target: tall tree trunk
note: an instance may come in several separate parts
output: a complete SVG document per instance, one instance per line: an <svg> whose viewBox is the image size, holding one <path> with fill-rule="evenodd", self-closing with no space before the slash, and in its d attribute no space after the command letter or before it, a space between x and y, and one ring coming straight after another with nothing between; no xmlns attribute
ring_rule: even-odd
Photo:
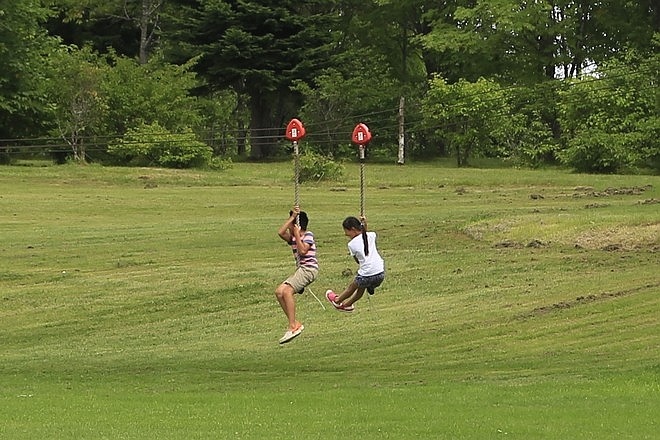
<svg viewBox="0 0 660 440"><path fill-rule="evenodd" d="M142 66L148 62L148 18L145 11L146 7L146 0L143 2L142 13L139 22L140 33L139 54L139 62Z"/></svg>
<svg viewBox="0 0 660 440"><path fill-rule="evenodd" d="M271 110L268 97L258 96L252 96L250 101L251 105L250 138L250 159L257 160L261 160L270 156L275 150L277 143L278 130L273 128L273 122L271 116Z"/></svg>
<svg viewBox="0 0 660 440"><path fill-rule="evenodd" d="M132 19L137 22L140 31L139 54L139 60L140 64L146 64L148 61L150 53L150 48L153 43L154 34L158 27L159 18L159 11L165 0L142 0L141 8L139 17ZM130 19L130 15L125 5L125 11L126 17Z"/></svg>
<svg viewBox="0 0 660 440"><path fill-rule="evenodd" d="M242 121L239 121L238 124L237 147L237 155L242 158L246 157L247 150L246 143L248 132Z"/></svg>

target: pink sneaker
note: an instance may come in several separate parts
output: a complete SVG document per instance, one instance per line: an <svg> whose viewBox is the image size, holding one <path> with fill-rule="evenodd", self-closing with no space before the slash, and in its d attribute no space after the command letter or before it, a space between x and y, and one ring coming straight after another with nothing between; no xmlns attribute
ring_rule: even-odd
<svg viewBox="0 0 660 440"><path fill-rule="evenodd" d="M326 297L334 307L338 310L346 312L351 312L355 309L353 305L345 306L342 304L336 302L338 295L334 292L331 290L327 290L326 293Z"/></svg>
<svg viewBox="0 0 660 440"><path fill-rule="evenodd" d="M335 292L331 290L327 290L325 294L327 299L332 303L334 303L338 296Z"/></svg>
<svg viewBox="0 0 660 440"><path fill-rule="evenodd" d="M346 306L342 304L337 303L333 301L332 304L337 310L345 312L351 312L354 310L354 306L352 305Z"/></svg>

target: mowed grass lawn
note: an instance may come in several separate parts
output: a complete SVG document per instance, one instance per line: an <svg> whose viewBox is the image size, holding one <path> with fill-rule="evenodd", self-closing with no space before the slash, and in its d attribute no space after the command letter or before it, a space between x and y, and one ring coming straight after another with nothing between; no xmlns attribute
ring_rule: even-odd
<svg viewBox="0 0 660 440"><path fill-rule="evenodd" d="M356 266L347 253L341 222L345 216L359 214L359 167L347 163L344 181L304 183L299 194L318 242L321 274L310 291L297 298L298 317L306 326L302 335L287 345L277 344L287 325L274 297L274 288L294 269L290 250L275 234L293 203L292 163L236 164L225 172L86 166L0 166L0 439L656 439L660 437L660 177L581 175L559 170L457 169L443 163L366 166L366 213L387 264L387 280L374 296L362 298L351 315L318 304L326 289L342 290Z"/></svg>

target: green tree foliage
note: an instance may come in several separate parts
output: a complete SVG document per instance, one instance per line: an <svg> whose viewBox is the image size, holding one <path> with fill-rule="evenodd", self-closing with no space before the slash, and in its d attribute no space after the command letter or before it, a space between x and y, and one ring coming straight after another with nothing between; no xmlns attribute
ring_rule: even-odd
<svg viewBox="0 0 660 440"><path fill-rule="evenodd" d="M517 0L457 0L434 5L426 15L431 22L431 29L423 39L426 48L443 56L436 69L452 82L462 78L474 81L479 76L496 77L507 82L537 82L545 78L578 76L584 68L594 62L601 63L627 47L649 49L653 32L658 28L659 7L656 2L646 0L635 2L624 0L541 0L530 2L521 2Z"/></svg>
<svg viewBox="0 0 660 440"><path fill-rule="evenodd" d="M556 129L557 99L557 81L545 81L536 84L505 87L502 91L509 105L510 116L500 120L500 124L495 133L498 146L499 156L511 160L515 165L536 167L557 161L556 155L559 148L558 136L553 129Z"/></svg>
<svg viewBox="0 0 660 440"><path fill-rule="evenodd" d="M6 138L56 136L77 159L106 148L108 141L147 127L162 127L165 134L193 132L219 155L247 154L255 160L272 156L285 147L282 130L291 117L300 117L308 129L308 150L329 156L356 157L349 138L355 123L366 122L374 136L367 153L390 158L397 149L399 101L405 96L406 152L425 157L453 154L462 166L474 155L502 156L522 165L538 166L559 161L580 170L611 172L650 166L658 170L658 47L652 38L660 26L660 8L654 0L451 0L440 2L429 0L106 0L0 0L0 140L0 150L5 156L17 143ZM428 82L434 75L445 79Z"/></svg>
<svg viewBox="0 0 660 440"><path fill-rule="evenodd" d="M289 89L295 80L309 81L328 63L336 15L331 15L333 1L240 1L201 0L194 2L182 1L172 5L165 23L171 42L168 52L178 62L201 53L198 70L207 79L209 90L233 89L239 96L246 95L249 99L251 156L255 158L266 157L274 153L285 122L296 113L301 97Z"/></svg>
<svg viewBox="0 0 660 440"><path fill-rule="evenodd" d="M104 134L105 117L107 108L106 100L101 91L101 84L106 66L104 62L88 49L79 50L72 47L62 47L59 51L52 52L48 62L51 67L50 77L46 87L56 127L52 129L51 134L55 137L64 140L76 161L86 161L86 143L95 137Z"/></svg>
<svg viewBox="0 0 660 440"><path fill-rule="evenodd" d="M398 85L389 73L386 61L378 54L369 51L354 49L345 58L345 62L338 68L328 69L316 77L311 85L301 81L296 83L295 89L303 95L305 104L301 107L300 114L309 130L309 134L306 140L314 150L321 153L338 157L355 156L355 149L349 146L352 132L356 124L362 122L367 124L374 133L384 134L395 120ZM370 149L381 147L380 139L374 139Z"/></svg>
<svg viewBox="0 0 660 440"><path fill-rule="evenodd" d="M0 61L0 122L0 138L9 138L32 134L43 128L41 123L47 110L43 85L46 75L44 71L47 54L56 47L56 40L47 36L42 24L48 18L50 11L38 0L0 0Z"/></svg>
<svg viewBox="0 0 660 440"><path fill-rule="evenodd" d="M50 80L45 83L53 121L52 135L66 142L75 159L85 160L85 146L91 143L98 148L104 146L108 139L115 139L139 127L163 127L165 133L184 133L193 130L202 136L208 134L215 124L228 124L234 97L229 93L219 93L214 96L199 98L193 95L192 91L199 83L192 69L195 60L180 66L164 63L161 57L154 56L145 64L141 64L136 60L116 55L111 51L107 56L101 56L86 48L79 50L74 47L67 47L52 53L49 58ZM219 151L234 140L225 138L220 141Z"/></svg>
<svg viewBox="0 0 660 440"><path fill-rule="evenodd" d="M107 70L102 86L102 92L107 97L109 133L121 135L130 129L145 124L149 125L157 122L161 126L168 130L175 132L185 128L197 128L203 122L199 101L191 92L199 83L193 70L194 60L180 66L165 63L160 56L154 56L145 64L141 64L136 60L111 54L109 58L110 66Z"/></svg>
<svg viewBox="0 0 660 440"><path fill-rule="evenodd" d="M232 116L237 100L236 94L229 90L224 90L203 96L196 96L195 89L201 85L198 76L193 70L197 59L192 59L181 65L175 65L165 62L158 52L143 65L136 60L118 56L111 52L109 56L109 67L106 71L102 85L102 91L107 100L108 108L106 122L109 136L121 136L129 130L140 126L156 124L169 132L178 133L193 130L198 136L211 146L217 155L227 155L236 145L237 141L235 135L237 122Z"/></svg>
<svg viewBox="0 0 660 440"><path fill-rule="evenodd" d="M436 139L447 144L453 152L457 160L457 166L468 166L469 158L476 155L487 156L494 156L498 154L496 139L498 135L502 137L508 135L503 128L510 112L509 106L501 87L494 81L481 78L473 83L462 80L454 84L448 84L446 80L440 77L436 77L431 80L429 91L423 103L423 109L426 125L434 131Z"/></svg>
<svg viewBox="0 0 660 440"><path fill-rule="evenodd" d="M451 82L463 79L474 81L480 77L491 77L498 76L510 80L538 81L545 74L546 66L553 67L554 47L545 48L545 40L553 41L553 31L549 29L551 5L547 1L533 2L520 2L513 0L492 0L460 1L445 2L428 12L428 16L432 23L430 32L422 38L428 50L442 54L435 69Z"/></svg>
<svg viewBox="0 0 660 440"><path fill-rule="evenodd" d="M146 166L159 166L171 168L186 168L203 166L209 164L213 153L212 149L204 143L199 141L190 129L183 130L179 133L172 133L155 122L151 124L145 124L135 128L129 129L125 136L112 143L108 148L108 152L118 158L120 162L124 164Z"/></svg>
<svg viewBox="0 0 660 440"><path fill-rule="evenodd" d="M563 162L579 171L592 172L620 172L628 169L649 166L659 170L660 156L660 96L658 85L658 73L660 69L660 56L656 54L649 58L641 57L634 51L630 51L620 60L612 60L599 69L596 76L586 77L572 81L561 95L560 106L560 119L565 147L561 155Z"/></svg>
<svg viewBox="0 0 660 440"><path fill-rule="evenodd" d="M160 15L165 0L51 0L53 6L59 13L58 20L49 20L48 27L52 34L60 36L66 44L74 44L80 47L87 45L102 53L110 49L117 53L131 58L135 57L144 65L155 51L159 35Z"/></svg>
<svg viewBox="0 0 660 440"><path fill-rule="evenodd" d="M379 0L357 1L343 1L341 36L341 46L350 54L350 49L367 50L376 55L375 59L367 58L360 58L363 64L371 63L385 66L390 75L397 81L402 93L408 95L425 86L426 72L423 56L423 50L419 37L424 27L423 20L425 0ZM345 58L343 54L340 61Z"/></svg>
<svg viewBox="0 0 660 440"><path fill-rule="evenodd" d="M350 119L350 127L341 131L350 133L357 122L365 122L375 135L369 149L369 154L390 159L398 154L399 116L399 105L402 97L405 103L403 110L407 122L418 120L419 103L426 90L427 76L423 50L419 37L424 29L424 13L426 0L372 0L364 1L349 0L342 2L340 51L334 56L332 71L339 72L338 78L346 84L342 93L340 82L333 88L350 98L351 109L343 113L345 119ZM346 143L349 138L345 133L341 142ZM324 78L324 85L329 85L328 78ZM341 148L341 143L333 145ZM311 101L306 98L306 105ZM317 101L315 96L312 101Z"/></svg>
<svg viewBox="0 0 660 440"><path fill-rule="evenodd" d="M201 124L195 128L201 139L213 148L215 155L226 157L230 157L234 154L238 154L240 126L244 123L245 116L237 115L234 111L239 107L238 96L230 89L226 89L197 98L197 107L201 120Z"/></svg>

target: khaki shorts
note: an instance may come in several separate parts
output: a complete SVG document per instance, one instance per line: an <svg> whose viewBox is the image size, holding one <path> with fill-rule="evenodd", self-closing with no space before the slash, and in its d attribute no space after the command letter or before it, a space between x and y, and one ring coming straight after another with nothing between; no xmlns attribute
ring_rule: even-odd
<svg viewBox="0 0 660 440"><path fill-rule="evenodd" d="M295 293L302 293L305 287L312 283L316 278L318 274L318 269L300 266L295 272L295 273L285 280L284 283L289 285L293 288Z"/></svg>

